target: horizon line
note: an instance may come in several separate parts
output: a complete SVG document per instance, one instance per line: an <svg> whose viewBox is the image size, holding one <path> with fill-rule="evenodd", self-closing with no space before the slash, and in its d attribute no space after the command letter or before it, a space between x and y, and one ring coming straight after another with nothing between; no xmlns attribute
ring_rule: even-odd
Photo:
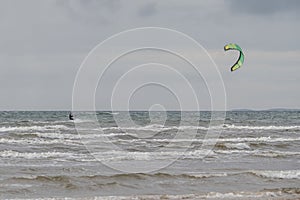
<svg viewBox="0 0 300 200"><path fill-rule="evenodd" d="M135 111L139 111L144 112L148 111L149 113L149 110L142 109L122 110L104 110L106 109L100 110L75 110L69 109L71 110L63 109L51 109L53 110L47 109L43 109L39 110L35 109L29 110L31 109L26 110L20 109L12 110L9 109L5 110L0 110L0 112L125 112L130 111L128 112ZM235 109L221 110L175 110L177 109L171 110L153 110L151 111L158 112L165 112L163 111L170 112L174 111L177 112L218 112L241 111L300 111L300 108L274 108L258 109L238 108L233 108Z"/></svg>

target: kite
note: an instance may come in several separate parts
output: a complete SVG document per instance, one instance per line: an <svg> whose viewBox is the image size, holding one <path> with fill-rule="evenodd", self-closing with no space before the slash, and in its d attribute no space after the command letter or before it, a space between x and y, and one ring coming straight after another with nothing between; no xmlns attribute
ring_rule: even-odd
<svg viewBox="0 0 300 200"><path fill-rule="evenodd" d="M240 53L239 57L237 61L235 63L231 68L231 71L234 71L238 69L243 65L244 61L244 55L242 51L242 50L239 45L235 44L228 44L224 46L224 51L231 50L238 50Z"/></svg>

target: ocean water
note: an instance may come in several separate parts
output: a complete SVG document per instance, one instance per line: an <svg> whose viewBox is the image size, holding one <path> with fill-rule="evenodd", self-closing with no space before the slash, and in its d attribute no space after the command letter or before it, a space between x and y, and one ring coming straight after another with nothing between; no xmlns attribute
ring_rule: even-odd
<svg viewBox="0 0 300 200"><path fill-rule="evenodd" d="M97 124L90 120L94 113L74 113L75 121L68 120L68 112L60 112L0 112L0 199L66 199L70 198L83 199L300 199L300 112L294 111L283 112L259 111L247 111L227 112L224 123L220 124L211 123L211 112L132 112L128 113L124 112L97 112Z"/></svg>

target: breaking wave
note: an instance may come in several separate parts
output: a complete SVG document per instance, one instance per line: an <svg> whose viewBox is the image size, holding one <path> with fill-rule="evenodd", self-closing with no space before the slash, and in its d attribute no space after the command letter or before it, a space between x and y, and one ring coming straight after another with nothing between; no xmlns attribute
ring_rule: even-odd
<svg viewBox="0 0 300 200"><path fill-rule="evenodd" d="M257 176L265 178L269 178L286 179L300 179L300 170L288 170L284 171L253 171L249 172Z"/></svg>
<svg viewBox="0 0 300 200"><path fill-rule="evenodd" d="M66 126L62 125L47 125L45 126L26 126L10 127L11 126L7 127L0 127L0 132L19 131L45 131L61 129L65 130L69 130L70 128Z"/></svg>

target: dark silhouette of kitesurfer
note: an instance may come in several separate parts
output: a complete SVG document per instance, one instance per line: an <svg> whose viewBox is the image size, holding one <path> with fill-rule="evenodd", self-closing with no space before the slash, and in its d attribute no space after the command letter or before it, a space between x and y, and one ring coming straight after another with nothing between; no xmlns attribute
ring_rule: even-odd
<svg viewBox="0 0 300 200"><path fill-rule="evenodd" d="M69 120L74 120L74 117L72 113L70 111L69 116Z"/></svg>

